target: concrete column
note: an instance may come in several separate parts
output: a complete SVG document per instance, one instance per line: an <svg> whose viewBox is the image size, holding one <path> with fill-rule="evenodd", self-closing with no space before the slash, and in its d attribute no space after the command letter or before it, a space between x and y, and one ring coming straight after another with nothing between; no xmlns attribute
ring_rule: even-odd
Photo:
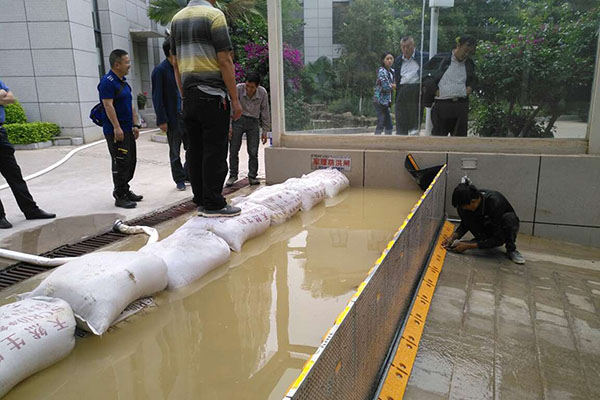
<svg viewBox="0 0 600 400"><path fill-rule="evenodd" d="M268 28L269 56L269 70L270 84L272 129L273 139L273 146L280 147L281 143L281 136L285 129L285 115L284 92L283 69L283 47L281 23L281 2L278 0L267 0L268 12Z"/></svg>
<svg viewBox="0 0 600 400"><path fill-rule="evenodd" d="M591 154L600 155L600 38L599 36L595 68L595 74L592 89L592 96L591 100L587 131L587 137L589 142L588 147L588 152Z"/></svg>

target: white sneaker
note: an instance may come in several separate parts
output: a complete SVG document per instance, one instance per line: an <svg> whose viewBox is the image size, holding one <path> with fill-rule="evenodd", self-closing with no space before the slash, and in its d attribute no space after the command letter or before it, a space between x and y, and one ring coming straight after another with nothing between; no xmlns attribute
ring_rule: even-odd
<svg viewBox="0 0 600 400"><path fill-rule="evenodd" d="M507 252L507 257L513 262L517 264L521 265L525 264L525 259L519 251L515 249L515 250L511 252Z"/></svg>

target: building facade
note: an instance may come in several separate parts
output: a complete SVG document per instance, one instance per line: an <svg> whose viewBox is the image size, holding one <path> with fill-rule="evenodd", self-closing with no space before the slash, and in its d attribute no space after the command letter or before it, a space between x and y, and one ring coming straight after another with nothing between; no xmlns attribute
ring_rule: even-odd
<svg viewBox="0 0 600 400"><path fill-rule="evenodd" d="M119 48L128 51L132 60L132 66L128 78L133 90L134 98L138 93L151 92L150 75L153 67L163 59L160 38L164 33L164 29L151 22L147 16L148 0L0 0L0 77L11 89L26 110L29 121L44 121L57 123L61 129L61 136L78 137L88 142L102 138L102 130L91 122L88 116L91 108L99 101L97 87L100 77L109 70L108 56L113 49Z"/></svg>
<svg viewBox="0 0 600 400"><path fill-rule="evenodd" d="M340 43L338 36L341 27L343 23L344 17L351 0L304 0L303 6L304 10L304 51L305 63L313 62L323 56L333 59L340 57L343 47Z"/></svg>

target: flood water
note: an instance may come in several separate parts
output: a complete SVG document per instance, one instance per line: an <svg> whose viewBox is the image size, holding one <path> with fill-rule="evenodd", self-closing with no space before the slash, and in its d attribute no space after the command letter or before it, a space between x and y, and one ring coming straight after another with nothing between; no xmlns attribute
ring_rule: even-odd
<svg viewBox="0 0 600 400"><path fill-rule="evenodd" d="M163 292L155 296L156 307L149 308L110 329L103 337L89 336L79 339L73 352L64 360L22 382L6 396L7 400L26 399L281 399L300 371L305 361L312 355L322 338L417 200L422 192L351 188L306 213L299 213L291 220L247 242L240 253L233 253L228 263L214 270L196 282L177 291ZM161 237L166 236L186 220L187 216L164 224L161 228ZM145 240L137 236L119 247L123 250L139 248ZM38 277L9 290L13 292L29 290L42 278Z"/></svg>

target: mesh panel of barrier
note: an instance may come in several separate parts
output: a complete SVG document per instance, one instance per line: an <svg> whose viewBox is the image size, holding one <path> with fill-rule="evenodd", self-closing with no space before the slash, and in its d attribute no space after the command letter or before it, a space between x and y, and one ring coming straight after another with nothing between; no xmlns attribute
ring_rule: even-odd
<svg viewBox="0 0 600 400"><path fill-rule="evenodd" d="M285 399L303 400L340 399L371 399L375 394L381 369L398 328L405 318L433 243L444 218L444 203L446 179L446 167L444 166L420 199L348 304L339 316L316 352L306 364L299 378L292 385Z"/></svg>

